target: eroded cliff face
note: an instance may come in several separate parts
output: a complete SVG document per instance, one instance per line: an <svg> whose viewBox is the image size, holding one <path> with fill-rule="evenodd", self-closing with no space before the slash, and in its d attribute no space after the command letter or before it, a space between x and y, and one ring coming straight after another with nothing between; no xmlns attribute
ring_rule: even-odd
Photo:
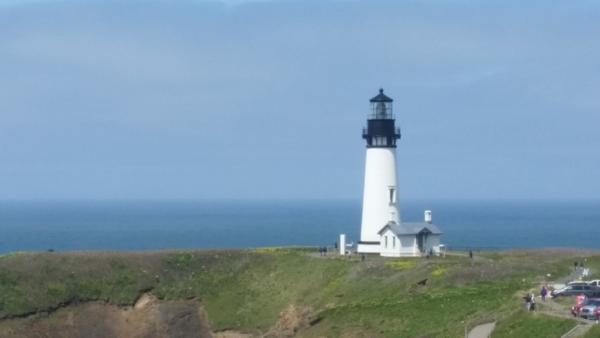
<svg viewBox="0 0 600 338"><path fill-rule="evenodd" d="M101 302L90 302L68 305L48 314L37 314L22 318L11 319L0 322L0 337L50 337L73 338L140 338L161 337L186 338L190 337L205 338L213 337L209 327L207 318L199 302L195 300L173 301L160 301L150 294L143 294L134 306L121 307Z"/></svg>
<svg viewBox="0 0 600 338"><path fill-rule="evenodd" d="M198 300L169 301L159 300L150 293L144 293L133 306L123 307L97 301L65 305L50 313L41 313L19 318L0 320L0 338L59 338L222 338L278 338L293 337L301 329L309 326L312 311L308 308L290 305L280 313L277 322L265 333L245 333L233 330L227 330L215 332L211 331L207 316Z"/></svg>

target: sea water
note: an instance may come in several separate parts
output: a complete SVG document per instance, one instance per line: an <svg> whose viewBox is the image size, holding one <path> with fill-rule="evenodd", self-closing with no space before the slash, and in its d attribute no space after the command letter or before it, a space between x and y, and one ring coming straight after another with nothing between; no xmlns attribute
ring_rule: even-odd
<svg viewBox="0 0 600 338"><path fill-rule="evenodd" d="M90 202L0 202L0 253L30 250L43 251L52 249L58 251L85 250L148 250L172 248L243 248L265 246L307 245L316 246L334 245L340 233L347 233L348 242L359 240L361 201L263 201L259 202L225 201L212 202L202 201L185 201ZM514 201L406 201L401 203L401 218L406 221L422 221L424 209L433 209L433 222L443 230L442 242L453 248L493 249L559 247L600 248L600 202L590 201L536 202Z"/></svg>

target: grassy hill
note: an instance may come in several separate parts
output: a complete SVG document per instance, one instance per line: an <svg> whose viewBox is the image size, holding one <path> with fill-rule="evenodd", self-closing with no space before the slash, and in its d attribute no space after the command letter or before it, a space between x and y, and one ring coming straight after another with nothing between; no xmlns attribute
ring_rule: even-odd
<svg viewBox="0 0 600 338"><path fill-rule="evenodd" d="M313 249L291 248L263 248L252 250L211 250L128 253L95 252L73 253L17 253L0 257L0 320L0 334L16 325L22 325L22 318L39 316L68 305L91 301L101 301L119 306L132 305L146 291L163 300L198 299L203 306L213 331L231 330L258 335L268 333L284 323L298 337L459 337L464 335L465 327L488 321L498 321L494 337L528 336L533 331L536 337L559 337L575 325L574 320L526 313L522 310L521 297L526 290L537 289L540 283L567 275L572 267L573 261L587 259L587 265L600 267L600 253L571 250L540 250L479 253L472 259L460 254L431 258L385 259L371 255L363 262L359 257L319 256Z"/></svg>

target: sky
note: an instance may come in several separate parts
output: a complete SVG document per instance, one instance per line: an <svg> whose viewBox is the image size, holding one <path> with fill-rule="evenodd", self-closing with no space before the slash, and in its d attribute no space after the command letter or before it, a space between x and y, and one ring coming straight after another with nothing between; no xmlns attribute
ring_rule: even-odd
<svg viewBox="0 0 600 338"><path fill-rule="evenodd" d="M246 200L293 199L361 199L366 148L361 135L371 99L381 86L394 101L394 110L403 133L397 149L399 199L600 199L600 1L350 1L334 0L306 1L192 1L0 0L0 200L144 199L239 199Z"/></svg>

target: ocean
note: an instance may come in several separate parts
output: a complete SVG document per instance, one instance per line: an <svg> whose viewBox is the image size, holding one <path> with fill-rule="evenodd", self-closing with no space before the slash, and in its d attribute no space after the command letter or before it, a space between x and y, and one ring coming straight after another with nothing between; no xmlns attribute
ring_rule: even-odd
<svg viewBox="0 0 600 338"><path fill-rule="evenodd" d="M186 202L142 202L0 202L0 253L19 251L128 250L149 250L174 248L243 248L265 246L307 245L316 246L333 245L340 233L346 233L350 241L358 241L361 207L360 201L338 201ZM558 247L600 248L600 202L584 201L575 202L471 201L437 201L431 202L401 201L401 218L406 221L422 221L425 208L433 210L433 222L443 230L442 242L454 249L496 249Z"/></svg>

